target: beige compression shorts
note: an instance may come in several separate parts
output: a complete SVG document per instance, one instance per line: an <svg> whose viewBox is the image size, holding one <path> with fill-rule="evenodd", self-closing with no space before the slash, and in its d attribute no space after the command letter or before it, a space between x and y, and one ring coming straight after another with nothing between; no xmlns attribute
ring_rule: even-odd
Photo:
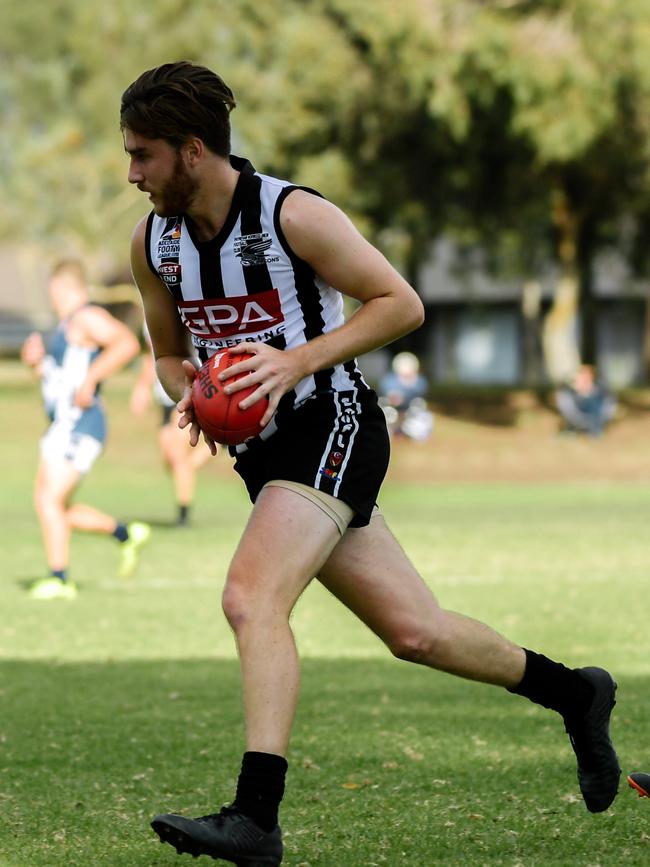
<svg viewBox="0 0 650 867"><path fill-rule="evenodd" d="M311 501L329 516L336 524L341 535L346 532L348 525L354 514L352 508L340 499L301 483L285 480L271 480L264 486L277 486L293 491Z"/></svg>

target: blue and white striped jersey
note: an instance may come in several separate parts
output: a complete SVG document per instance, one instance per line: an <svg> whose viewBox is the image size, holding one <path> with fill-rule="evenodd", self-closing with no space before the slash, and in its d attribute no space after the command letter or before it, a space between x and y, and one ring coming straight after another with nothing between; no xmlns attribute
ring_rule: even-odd
<svg viewBox="0 0 650 867"><path fill-rule="evenodd" d="M51 423L66 427L71 431L92 436L103 443L106 437L106 422L98 386L90 407L83 409L74 404L75 393L86 377L88 369L101 350L97 347L86 347L74 344L68 340L67 329L71 317L61 322L54 331L45 341L46 354L43 360L41 372L41 390L46 413Z"/></svg>

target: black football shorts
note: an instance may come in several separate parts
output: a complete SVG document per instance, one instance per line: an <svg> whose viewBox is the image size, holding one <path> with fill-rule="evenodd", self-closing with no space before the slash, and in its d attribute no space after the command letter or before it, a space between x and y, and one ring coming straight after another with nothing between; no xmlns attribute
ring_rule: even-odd
<svg viewBox="0 0 650 867"><path fill-rule="evenodd" d="M250 442L246 451L237 453L234 467L245 482L250 498L253 503L266 483L275 480L299 482L342 500L355 511L349 527L362 527L368 524L388 467L390 446L385 417L374 392L368 391L359 396L358 392L318 393L284 416L275 433L266 440L256 439Z"/></svg>

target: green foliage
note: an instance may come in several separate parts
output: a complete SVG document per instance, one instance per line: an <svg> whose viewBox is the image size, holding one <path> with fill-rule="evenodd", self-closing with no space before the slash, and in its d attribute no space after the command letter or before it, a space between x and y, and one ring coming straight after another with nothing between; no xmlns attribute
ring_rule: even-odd
<svg viewBox="0 0 650 867"><path fill-rule="evenodd" d="M10 24L0 34L0 92L3 108L0 148L3 237L30 237L57 247L62 241L124 255L131 227L146 207L139 193L128 188L117 122L120 93L141 70L182 56L217 68L232 86L240 103L233 117L235 145L261 168L317 187L352 213L368 233L383 241L398 231L411 245L398 245L405 263L416 264L428 237L455 228L494 245L506 231L533 255L551 229L551 192L560 189L592 234L611 235L622 212L645 219L650 191L650 5L647 0L518 0L488 3L469 0L272 0L266 2L202 0L181 7L170 0L137 6L122 0L100 6L69 0L7 1Z"/></svg>

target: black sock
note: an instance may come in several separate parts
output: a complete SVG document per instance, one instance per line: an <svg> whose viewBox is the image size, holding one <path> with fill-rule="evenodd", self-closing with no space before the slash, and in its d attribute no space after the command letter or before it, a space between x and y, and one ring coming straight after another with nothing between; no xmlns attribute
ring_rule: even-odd
<svg viewBox="0 0 650 867"><path fill-rule="evenodd" d="M115 529L112 534L118 541L122 543L128 540L129 536L128 529L125 524L118 523Z"/></svg>
<svg viewBox="0 0 650 867"><path fill-rule="evenodd" d="M58 579L64 584L67 580L67 570L63 569L51 569L51 576Z"/></svg>
<svg viewBox="0 0 650 867"><path fill-rule="evenodd" d="M178 518L177 522L179 526L184 526L188 523L189 517L189 505L183 504L179 504L178 511Z"/></svg>
<svg viewBox="0 0 650 867"><path fill-rule="evenodd" d="M286 772L288 766L285 758L274 754L255 752L245 752L243 758L241 771L239 776L234 806L242 813L250 818L264 830L268 832L272 831L278 823L278 809L284 793Z"/></svg>
<svg viewBox="0 0 650 867"><path fill-rule="evenodd" d="M555 662L542 655L524 648L526 656L526 666L523 678L517 686L509 689L510 692L526 697L533 702L558 712L566 719L582 716L590 707L594 694L594 687L575 670L570 669L560 663Z"/></svg>

